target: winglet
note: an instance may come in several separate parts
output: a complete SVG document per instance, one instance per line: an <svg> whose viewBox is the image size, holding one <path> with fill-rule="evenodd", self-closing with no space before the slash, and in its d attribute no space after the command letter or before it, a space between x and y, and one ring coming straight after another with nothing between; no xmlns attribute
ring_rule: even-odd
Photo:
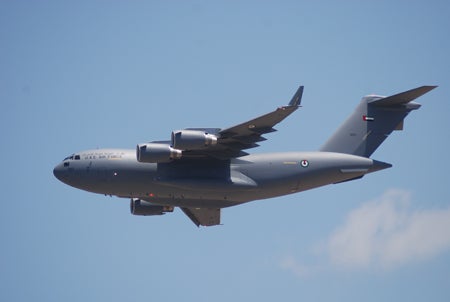
<svg viewBox="0 0 450 302"><path fill-rule="evenodd" d="M300 106L301 102L302 95L303 93L304 86L300 86L294 95L289 103L289 106Z"/></svg>

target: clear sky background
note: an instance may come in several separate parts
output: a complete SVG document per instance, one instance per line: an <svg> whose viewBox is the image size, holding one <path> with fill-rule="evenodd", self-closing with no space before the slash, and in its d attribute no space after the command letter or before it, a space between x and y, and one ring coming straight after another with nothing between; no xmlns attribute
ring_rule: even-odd
<svg viewBox="0 0 450 302"><path fill-rule="evenodd" d="M2 301L450 301L450 182L449 178L450 46L450 1L391 1L0 1L0 118L1 134L0 295ZM129 200L88 193L62 184L52 175L52 168L70 153L92 148L115 147L134 149L137 143L169 138L172 130L187 127L228 127L263 114L288 102L300 83L305 86L302 108L285 120L261 147L251 152L317 150L367 93L390 95L423 85L440 85L418 100L424 106L407 117L404 132L396 132L373 154L373 158L392 163L394 167L356 181L225 209L222 213L223 226L197 229L180 210L161 217L137 217L129 214Z"/></svg>

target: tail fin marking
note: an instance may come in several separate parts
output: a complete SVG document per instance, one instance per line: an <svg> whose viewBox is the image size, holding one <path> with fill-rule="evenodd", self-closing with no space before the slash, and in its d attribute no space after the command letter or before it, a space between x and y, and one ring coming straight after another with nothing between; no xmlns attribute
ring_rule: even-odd
<svg viewBox="0 0 450 302"><path fill-rule="evenodd" d="M363 98L358 106L350 116L337 130L322 147L320 150L325 151L352 154L369 158L382 142L395 130L403 130L403 119L412 111L420 108L420 104L413 102L413 100L438 86L423 86L401 93L387 97L383 97L370 95Z"/></svg>

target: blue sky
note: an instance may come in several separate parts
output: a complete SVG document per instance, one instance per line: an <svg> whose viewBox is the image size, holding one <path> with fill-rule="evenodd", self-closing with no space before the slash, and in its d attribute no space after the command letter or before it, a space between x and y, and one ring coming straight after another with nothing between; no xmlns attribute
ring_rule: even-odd
<svg viewBox="0 0 450 302"><path fill-rule="evenodd" d="M3 195L0 216L0 300L5 301L149 301L227 301L233 300L286 301L400 301L450 301L450 189L448 177L450 66L449 1L159 1L1 1L0 8L0 88L2 143L0 162L3 169L0 179ZM288 102L299 84L304 84L303 107L276 128L280 131L266 136L270 139L252 152L316 150L367 93L390 95L423 85L440 85L419 100L423 107L406 118L405 131L395 133L373 154L373 158L392 163L394 167L356 181L226 209L222 213L223 226L197 229L180 211L160 217L135 217L129 214L128 201L76 190L57 181L52 174L53 167L67 155L84 149L109 147L132 148L138 143L156 139L168 139L172 130L187 127L227 127L265 113Z"/></svg>

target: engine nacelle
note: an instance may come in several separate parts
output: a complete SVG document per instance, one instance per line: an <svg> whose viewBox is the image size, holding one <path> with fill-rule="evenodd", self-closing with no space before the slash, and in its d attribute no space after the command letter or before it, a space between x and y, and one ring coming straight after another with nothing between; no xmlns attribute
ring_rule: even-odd
<svg viewBox="0 0 450 302"><path fill-rule="evenodd" d="M141 144L137 145L136 152L136 157L139 162L154 163L160 163L169 162L175 159L179 159L182 155L182 151L173 148L166 144L154 143L149 143L145 144Z"/></svg>
<svg viewBox="0 0 450 302"><path fill-rule="evenodd" d="M198 130L176 130L178 131L173 131L171 137L171 141L173 148L181 150L199 150L204 149L209 146L216 145L217 143L217 138L215 135L206 133L206 132Z"/></svg>
<svg viewBox="0 0 450 302"><path fill-rule="evenodd" d="M146 201L140 199L136 199L132 198L130 202L130 208L131 214L136 215L144 216L159 215L163 215L167 212L173 212L175 207L167 206L154 205Z"/></svg>

